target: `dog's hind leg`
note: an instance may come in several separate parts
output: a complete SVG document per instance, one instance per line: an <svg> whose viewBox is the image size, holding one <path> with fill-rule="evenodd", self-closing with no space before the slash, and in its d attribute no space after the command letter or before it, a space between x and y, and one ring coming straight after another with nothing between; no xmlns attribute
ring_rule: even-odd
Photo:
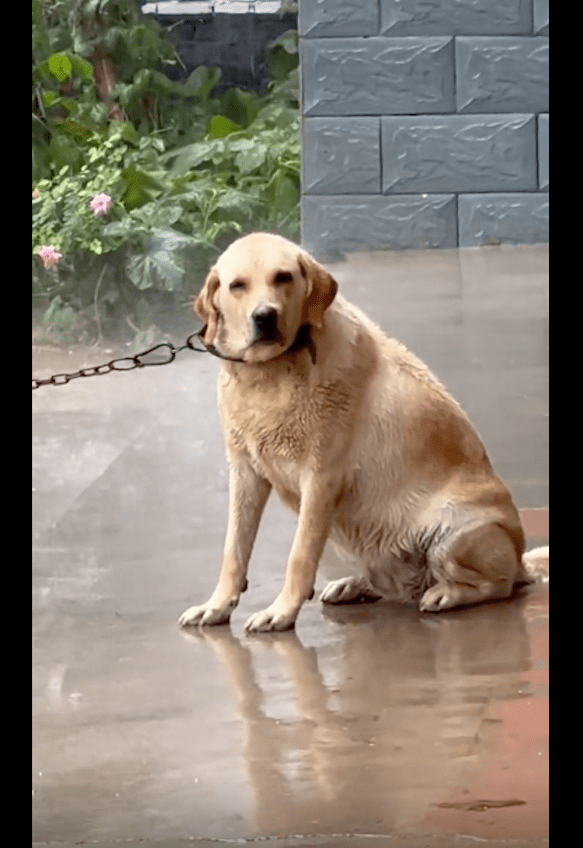
<svg viewBox="0 0 583 848"><path fill-rule="evenodd" d="M329 582L320 595L320 600L325 603L332 604L342 604L358 602L373 602L381 599L382 596L376 592L364 578L359 578L351 576Z"/></svg>
<svg viewBox="0 0 583 848"><path fill-rule="evenodd" d="M488 524L463 533L448 550L435 551L428 558L434 584L424 592L419 605L420 611L435 612L456 607L510 597L519 572L519 560L517 548L507 530L496 524Z"/></svg>
<svg viewBox="0 0 583 848"><path fill-rule="evenodd" d="M512 592L513 584L508 581L483 581L476 585L468 585L444 581L436 584L425 592L420 602L419 609L423 612L436 612L462 606L475 604L490 600L508 598Z"/></svg>

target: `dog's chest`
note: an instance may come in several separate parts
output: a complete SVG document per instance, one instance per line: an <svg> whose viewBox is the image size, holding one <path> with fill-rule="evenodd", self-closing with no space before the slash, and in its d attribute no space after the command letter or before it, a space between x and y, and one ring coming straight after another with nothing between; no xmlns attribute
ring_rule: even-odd
<svg viewBox="0 0 583 848"><path fill-rule="evenodd" d="M302 386L281 387L275 386L255 387L253 391L241 391L240 387L224 381L219 390L220 411L227 443L230 449L247 454L260 474L266 477L287 501L299 494L301 475L314 451L318 451L322 441L321 417L315 407L316 402Z"/></svg>
<svg viewBox="0 0 583 848"><path fill-rule="evenodd" d="M314 442L314 429L309 427L306 414L302 414L302 410L297 408L277 409L251 405L246 410L239 410L241 414L232 415L232 409L225 412L226 437L238 448L242 449L258 462L285 467L303 464Z"/></svg>
<svg viewBox="0 0 583 848"><path fill-rule="evenodd" d="M228 438L247 454L257 472L268 480L283 501L295 511L299 511L302 472L307 464L309 452L307 448L308 442L299 438L297 429L287 417L275 418L267 418L259 413L252 417L252 426L242 431L237 428L231 429Z"/></svg>

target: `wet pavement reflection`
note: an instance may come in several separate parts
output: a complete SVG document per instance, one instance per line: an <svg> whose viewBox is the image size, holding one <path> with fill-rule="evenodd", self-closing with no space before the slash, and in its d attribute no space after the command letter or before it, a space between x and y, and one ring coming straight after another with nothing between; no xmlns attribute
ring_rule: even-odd
<svg viewBox="0 0 583 848"><path fill-rule="evenodd" d="M268 503L250 569L248 590L228 627L180 631L175 620L187 605L207 599L216 582L227 516L227 475L216 407L216 360L185 352L170 366L82 380L33 392L34 467L33 490L33 835L36 843L181 846L216 839L304 846L463 846L485 839L490 844L545 845L548 839L548 584L530 588L508 601L434 615L388 603L324 608L316 601L304 605L295 632L245 636L242 627L249 614L270 602L278 591L294 529L294 517L275 501ZM536 247L353 256L332 268L344 293L424 359L466 407L520 507L530 546L548 541L546 298L548 248ZM98 352L37 350L33 359L35 376L109 360ZM317 585L335 574L333 562Z"/></svg>

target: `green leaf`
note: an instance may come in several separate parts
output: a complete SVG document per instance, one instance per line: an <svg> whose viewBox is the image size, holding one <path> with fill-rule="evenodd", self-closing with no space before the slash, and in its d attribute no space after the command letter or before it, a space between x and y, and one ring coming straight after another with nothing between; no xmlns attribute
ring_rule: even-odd
<svg viewBox="0 0 583 848"><path fill-rule="evenodd" d="M126 263L126 271L129 278L138 289L143 290L151 288L157 288L169 291L181 290L192 260L200 246L197 240L176 231L168 229L157 231L144 242L144 251L130 257Z"/></svg>
<svg viewBox="0 0 583 848"><path fill-rule="evenodd" d="M249 150L253 148L258 140L250 138L245 138L237 137L229 140L229 150L232 152L236 152L245 150Z"/></svg>
<svg viewBox="0 0 583 848"><path fill-rule="evenodd" d="M93 131L84 125L76 121L69 119L59 122L58 127L59 131L71 136L81 142L85 142L93 136Z"/></svg>
<svg viewBox="0 0 583 848"><path fill-rule="evenodd" d="M94 78L94 71L93 66L90 62L78 55L72 55L70 58L73 70L80 76L89 81Z"/></svg>
<svg viewBox="0 0 583 848"><path fill-rule="evenodd" d="M59 96L56 92L50 89L44 89L41 93L42 102L45 107L49 107L59 102L61 98Z"/></svg>
<svg viewBox="0 0 583 848"><path fill-rule="evenodd" d="M143 290L154 288L160 288L171 291L180 289L184 275L184 268L172 253L162 249L156 249L143 254L138 254L131 257L126 264L126 271L129 278L138 289Z"/></svg>
<svg viewBox="0 0 583 848"><path fill-rule="evenodd" d="M66 172L69 167L73 170L76 170L82 161L82 153L81 149L75 140L71 137L65 134L55 133L51 139L48 148L51 163L55 172L59 169L61 174Z"/></svg>
<svg viewBox="0 0 583 848"><path fill-rule="evenodd" d="M127 189L122 199L127 209L138 207L147 202L159 196L163 190L163 184L152 175L146 172L134 165L131 165L123 171L123 176L126 182Z"/></svg>
<svg viewBox="0 0 583 848"><path fill-rule="evenodd" d="M282 83L288 76L298 65L298 34L297 30L289 30L273 41L267 54L266 61L269 75L271 79Z"/></svg>
<svg viewBox="0 0 583 848"><path fill-rule="evenodd" d="M160 207L152 217L153 226L168 226L174 224L182 217L183 211L181 206L175 205L173 206L165 205Z"/></svg>
<svg viewBox="0 0 583 848"><path fill-rule="evenodd" d="M265 145L255 143L251 148L239 152L235 159L235 163L239 170L243 174L248 174L260 167L265 162L267 154L267 149Z"/></svg>
<svg viewBox="0 0 583 848"><path fill-rule="evenodd" d="M267 196L274 215L281 217L287 216L299 204L299 187L296 182L286 175L279 169L271 180L267 188Z"/></svg>
<svg viewBox="0 0 583 848"><path fill-rule="evenodd" d="M175 157L176 159L171 172L174 175L183 174L190 170L195 168L202 163L211 159L217 147L216 141L209 141L207 142L197 142L174 150L167 153L160 157L162 162L166 162Z"/></svg>
<svg viewBox="0 0 583 848"><path fill-rule="evenodd" d="M75 319L75 311L69 306L64 304L60 296L56 296L44 314L42 319L43 325L57 334L69 331Z"/></svg>
<svg viewBox="0 0 583 848"><path fill-rule="evenodd" d="M70 77L72 70L72 65L71 61L66 53L53 53L48 60L48 67L53 76L60 82L61 82Z"/></svg>
<svg viewBox="0 0 583 848"><path fill-rule="evenodd" d="M143 97L144 95L151 86L151 82L152 72L148 70L142 70L136 76L132 82L127 84L120 82L116 83L112 93L114 98L117 99L124 108Z"/></svg>
<svg viewBox="0 0 583 848"><path fill-rule="evenodd" d="M117 122L118 121L110 123L109 132L111 138L115 133L119 133L119 137L123 140L137 145L139 142L139 135L133 125L130 121L123 121Z"/></svg>
<svg viewBox="0 0 583 848"><path fill-rule="evenodd" d="M153 148L159 153L164 153L165 147L164 141L160 138L156 137L151 137L150 142Z"/></svg>
<svg viewBox="0 0 583 848"><path fill-rule="evenodd" d="M115 221L105 224L102 231L104 238L115 237L122 235L127 235L132 231L129 225L129 221L126 220L122 221Z"/></svg>
<svg viewBox="0 0 583 848"><path fill-rule="evenodd" d="M209 122L207 130L207 136L211 139L218 139L226 136L241 129L240 125L237 124L222 115L215 115Z"/></svg>
<svg viewBox="0 0 583 848"><path fill-rule="evenodd" d="M217 212L225 214L231 224L235 215L244 216L248 215L251 209L259 204L258 198L254 197L247 193L236 189L224 188L219 193L217 199Z"/></svg>
<svg viewBox="0 0 583 848"><path fill-rule="evenodd" d="M290 29L285 32L272 41L269 45L271 49L280 45L288 54L298 54L298 31L294 29Z"/></svg>
<svg viewBox="0 0 583 848"><path fill-rule="evenodd" d="M245 92L240 89L234 88L229 88L220 96L220 110L221 114L243 127L248 127L257 116L259 112L261 102L258 96L250 92Z"/></svg>
<svg viewBox="0 0 583 848"><path fill-rule="evenodd" d="M151 73L151 85L159 93L174 95L172 94L180 95L182 92L184 84L180 82L176 82L170 79L164 74L154 70Z"/></svg>
<svg viewBox="0 0 583 848"><path fill-rule="evenodd" d="M285 80L290 73L297 65L297 56L291 55L282 46L277 46L269 55L267 59L268 74L271 79L279 82Z"/></svg>
<svg viewBox="0 0 583 848"><path fill-rule="evenodd" d="M197 96L204 100L208 99L212 90L217 84L221 76L221 71L219 68L199 66L190 74L184 85L185 91Z"/></svg>

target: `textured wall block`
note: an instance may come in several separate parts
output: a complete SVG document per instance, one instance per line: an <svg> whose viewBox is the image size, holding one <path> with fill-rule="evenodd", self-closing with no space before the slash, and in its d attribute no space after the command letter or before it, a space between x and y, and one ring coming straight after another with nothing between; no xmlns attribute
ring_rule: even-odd
<svg viewBox="0 0 583 848"><path fill-rule="evenodd" d="M499 191L503 190L532 191L537 189L536 124L534 115L489 115L469 116L446 115L442 116L398 117L381 118L383 191L387 193Z"/></svg>
<svg viewBox="0 0 583 848"><path fill-rule="evenodd" d="M345 118L305 118L303 124L303 177L302 188L305 193L334 194L351 194L380 193L380 118L349 117Z"/></svg>
<svg viewBox="0 0 583 848"><path fill-rule="evenodd" d="M458 200L459 206L459 245L463 247L502 243L523 244L546 243L549 239L549 202L548 195L543 193L531 194L489 194L461 195Z"/></svg>
<svg viewBox="0 0 583 848"><path fill-rule="evenodd" d="M539 168L539 189L545 191L549 191L549 115L538 115L538 146Z"/></svg>
<svg viewBox="0 0 583 848"><path fill-rule="evenodd" d="M301 39L301 59L304 115L358 115L431 113L455 111L453 53L453 39L444 37L416 38L371 38Z"/></svg>
<svg viewBox="0 0 583 848"><path fill-rule="evenodd" d="M457 111L461 113L492 112L534 112L549 111L549 47L547 37L458 37L456 41L456 72L457 88L456 93Z"/></svg>
<svg viewBox="0 0 583 848"><path fill-rule="evenodd" d="M302 200L302 240L308 249L322 258L356 250L436 247L455 247L457 243L456 200L452 195L386 197L378 196L304 196Z"/></svg>
<svg viewBox="0 0 583 848"><path fill-rule="evenodd" d="M533 5L534 27L534 34L549 36L549 0L534 0Z"/></svg>
<svg viewBox="0 0 583 848"><path fill-rule="evenodd" d="M464 35L479 34L492 35L531 34L532 30L531 0L381 0L381 33L388 35Z"/></svg>
<svg viewBox="0 0 583 848"><path fill-rule="evenodd" d="M320 37L360 35L364 36L377 35L379 26L378 0L302 0L299 4L299 28L301 36L312 37Z"/></svg>

